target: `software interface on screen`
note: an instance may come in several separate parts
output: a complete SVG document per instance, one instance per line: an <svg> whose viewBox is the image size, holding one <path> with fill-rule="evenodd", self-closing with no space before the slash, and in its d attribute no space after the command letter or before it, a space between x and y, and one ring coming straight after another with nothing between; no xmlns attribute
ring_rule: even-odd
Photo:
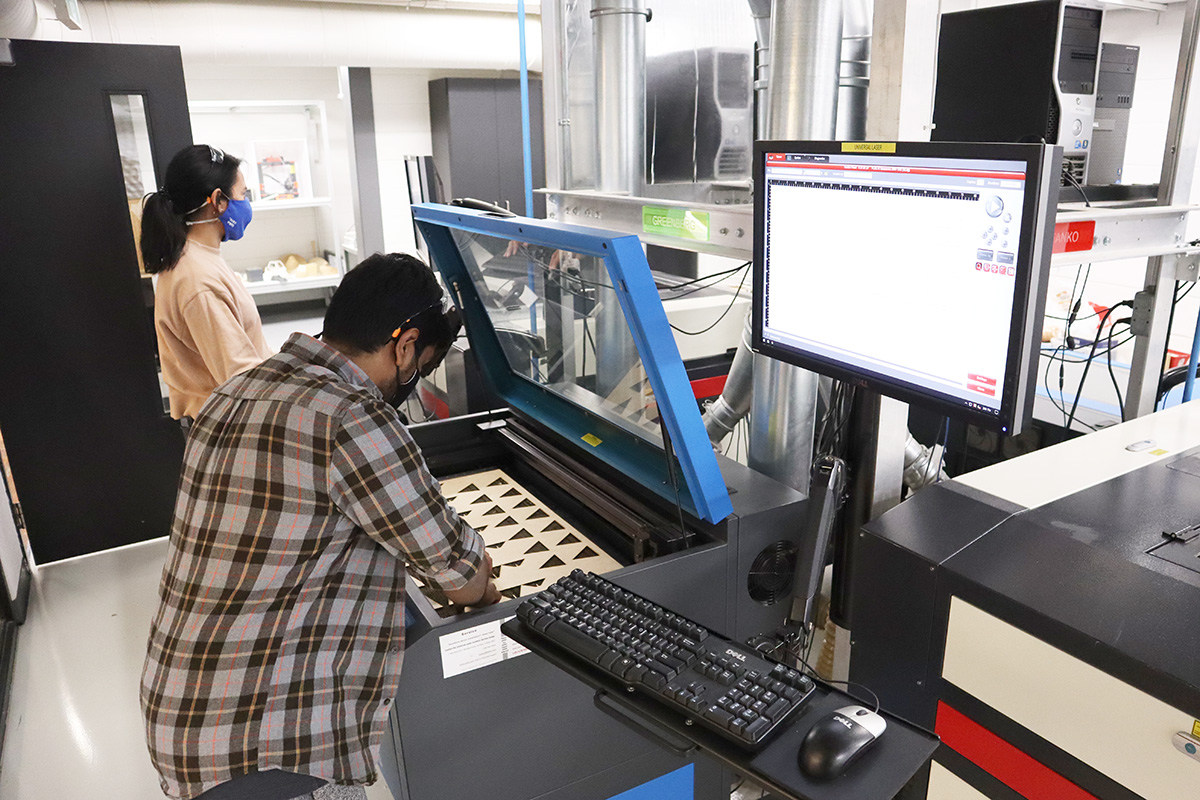
<svg viewBox="0 0 1200 800"><path fill-rule="evenodd" d="M897 380L988 415L999 416L1009 349L1026 176L1026 162L911 157L783 153L765 153L765 218L763 260L763 342Z"/></svg>

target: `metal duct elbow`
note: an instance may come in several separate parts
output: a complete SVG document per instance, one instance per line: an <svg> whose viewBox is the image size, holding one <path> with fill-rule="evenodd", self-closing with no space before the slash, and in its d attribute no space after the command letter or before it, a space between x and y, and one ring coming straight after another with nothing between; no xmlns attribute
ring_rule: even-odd
<svg viewBox="0 0 1200 800"><path fill-rule="evenodd" d="M752 398L754 355L750 348L751 324L749 313L747 314L741 340L735 354L725 386L720 396L707 407L703 415L703 421L710 440L715 445L721 442L749 412Z"/></svg>
<svg viewBox="0 0 1200 800"><path fill-rule="evenodd" d="M23 39L33 38L38 25L38 15L35 0L0 0L0 38Z"/></svg>
<svg viewBox="0 0 1200 800"><path fill-rule="evenodd" d="M924 446L908 432L904 453L903 483L912 491L916 491L947 477L941 470L939 464L934 458L934 448L929 448Z"/></svg>

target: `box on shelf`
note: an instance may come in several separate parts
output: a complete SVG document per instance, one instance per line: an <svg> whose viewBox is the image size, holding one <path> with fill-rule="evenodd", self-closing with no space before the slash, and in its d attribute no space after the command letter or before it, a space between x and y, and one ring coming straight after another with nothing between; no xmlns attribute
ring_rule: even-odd
<svg viewBox="0 0 1200 800"><path fill-rule="evenodd" d="M307 142L302 139L287 140L255 140L252 145L255 182L257 186L257 200L264 201L293 200L311 198L313 194Z"/></svg>

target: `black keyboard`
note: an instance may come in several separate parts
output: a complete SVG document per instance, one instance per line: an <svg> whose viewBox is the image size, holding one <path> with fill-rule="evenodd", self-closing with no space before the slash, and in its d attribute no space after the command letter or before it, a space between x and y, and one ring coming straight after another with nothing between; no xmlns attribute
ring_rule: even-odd
<svg viewBox="0 0 1200 800"><path fill-rule="evenodd" d="M531 630L636 689L655 697L691 720L749 750L756 750L784 726L784 722L807 701L815 687L812 681L797 671L764 659L756 653L598 576L577 570L519 605L516 616Z"/></svg>

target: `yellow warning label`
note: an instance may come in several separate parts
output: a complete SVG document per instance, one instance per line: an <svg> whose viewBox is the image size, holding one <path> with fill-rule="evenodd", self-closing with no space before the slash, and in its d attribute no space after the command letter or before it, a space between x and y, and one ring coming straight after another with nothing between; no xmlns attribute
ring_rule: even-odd
<svg viewBox="0 0 1200 800"><path fill-rule="evenodd" d="M1195 720L1193 726L1192 731L1192 735L1200 738L1200 720Z"/></svg>
<svg viewBox="0 0 1200 800"><path fill-rule="evenodd" d="M589 433L580 438L589 445L595 447L601 444L602 440L593 434Z"/></svg>
<svg viewBox="0 0 1200 800"><path fill-rule="evenodd" d="M855 152L878 153L896 153L896 143L856 142L842 142L842 152L846 153Z"/></svg>
<svg viewBox="0 0 1200 800"><path fill-rule="evenodd" d="M1169 451L1164 449L1157 449L1150 452L1150 455L1157 456L1161 456L1165 455L1169 453Z"/></svg>

